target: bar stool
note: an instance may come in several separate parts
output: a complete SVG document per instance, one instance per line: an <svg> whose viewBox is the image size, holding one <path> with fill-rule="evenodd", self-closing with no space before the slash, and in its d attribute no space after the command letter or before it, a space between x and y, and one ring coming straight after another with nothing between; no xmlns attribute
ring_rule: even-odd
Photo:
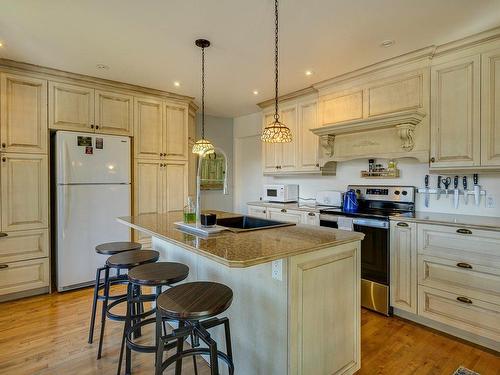
<svg viewBox="0 0 500 375"><path fill-rule="evenodd" d="M159 252L152 250L145 250L137 251L134 250L130 251L126 251L110 256L106 261L104 285L104 294L105 296L109 295L110 281L109 273L110 269L123 270L129 270L140 265L156 262L159 258ZM106 318L117 321L126 321L126 316L113 313L112 309L119 304L126 302L127 296L124 297L116 299L108 305L108 298L104 298L103 303L103 311ZM100 337L97 359L101 359L104 332L106 319L103 319L101 324Z"/></svg>
<svg viewBox="0 0 500 375"><path fill-rule="evenodd" d="M157 343L153 345L146 345L138 344L133 341L132 335L147 324L155 324L156 318L143 319L155 313L157 309L154 307L147 311L138 311L137 306L144 302L154 302L161 293L162 286L170 286L187 278L190 269L184 264L172 262L158 262L139 266L132 269L128 274L127 313L124 328L118 366L118 375L120 374L124 348L126 345L126 374L131 374L131 350L146 353L156 353ZM141 286L155 287L155 293L147 295L141 293Z"/></svg>
<svg viewBox="0 0 500 375"><path fill-rule="evenodd" d="M227 364L230 374L234 374L234 367L232 355L229 321L227 317L221 318L215 317L228 309L232 302L233 292L229 287L219 283L202 281L187 283L172 287L161 294L157 299L156 332L158 345L156 357L156 375L161 375L167 367L176 362L175 374L180 375L182 367L182 358L189 356L202 355L210 355L211 375L219 375L218 362L219 358ZM206 330L224 324L226 347L226 354L217 349L217 344ZM161 337L163 319L179 321L179 328L174 329L172 333ZM169 348L171 343L177 343L177 352L163 362L163 351ZM183 342L190 335L194 336L193 349L183 350ZM199 339L206 344L208 348L199 347Z"/></svg>
<svg viewBox="0 0 500 375"><path fill-rule="evenodd" d="M114 295L109 295L99 294L99 291L104 288L104 283L101 283L101 273L107 268L106 264L105 266L97 268L94 290L92 310L89 332L88 343L93 344L93 338L95 323L97 303L98 300L103 301L104 299L113 300L126 296L126 294ZM108 242L96 246L95 251L99 254L111 256L125 251L139 250L143 247L140 243L134 242ZM125 283L127 278L127 275L122 275L118 272L116 276L110 277L110 285ZM103 307L101 317L101 323L105 318L105 312Z"/></svg>

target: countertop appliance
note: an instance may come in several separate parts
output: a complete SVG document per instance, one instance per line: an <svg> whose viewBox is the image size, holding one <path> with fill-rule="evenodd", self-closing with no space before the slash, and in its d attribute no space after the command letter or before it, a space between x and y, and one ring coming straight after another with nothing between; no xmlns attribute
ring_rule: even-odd
<svg viewBox="0 0 500 375"><path fill-rule="evenodd" d="M298 202L299 198L299 185L295 184L265 184L263 191L263 200L271 202L287 203L294 202Z"/></svg>
<svg viewBox="0 0 500 375"><path fill-rule="evenodd" d="M130 229L116 221L117 217L130 215L131 188L130 183L130 139L126 137L59 131L55 134L55 159L54 178L55 208L57 289L63 291L94 283L96 269L105 263L106 257L95 253L95 246L105 242L130 240Z"/></svg>
<svg viewBox="0 0 500 375"><path fill-rule="evenodd" d="M315 198L315 206L319 206L340 207L342 206L343 193L339 191L329 190L322 191L317 191Z"/></svg>
<svg viewBox="0 0 500 375"><path fill-rule="evenodd" d="M390 216L410 217L414 215L415 209L415 187L407 186L381 186L349 185L348 190L352 189L358 194L358 212L346 212L341 208L331 208L320 210L320 226L338 228L340 223L343 228L350 220L353 230L364 233L365 237L361 244L361 294L362 306L387 315L392 315L389 297L390 274L389 259L389 248L390 244L389 237Z"/></svg>

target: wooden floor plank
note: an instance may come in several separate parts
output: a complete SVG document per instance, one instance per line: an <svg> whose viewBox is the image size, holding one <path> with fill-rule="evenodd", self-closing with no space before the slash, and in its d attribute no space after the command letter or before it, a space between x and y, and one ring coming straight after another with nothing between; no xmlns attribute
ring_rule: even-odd
<svg viewBox="0 0 500 375"><path fill-rule="evenodd" d="M19 375L63 375L74 374L89 375L114 374L116 371L122 324L118 322L108 322L104 344L103 358L96 361L99 327L99 322L96 325L94 345L87 344L87 339L92 293L92 289L82 289L76 291L33 297L17 301L0 303L0 374ZM500 375L500 358L497 353L492 352L419 325L396 317L389 318L363 309L362 314L362 367L358 375L386 374L391 375L451 375L458 366L462 365L483 375ZM153 354L133 353L133 371L134 375L153 374ZM183 374L193 374L192 360L184 360ZM198 362L201 375L209 374L209 367L200 358ZM152 338L153 331L151 327L144 331L144 338ZM173 368L164 374L173 374Z"/></svg>

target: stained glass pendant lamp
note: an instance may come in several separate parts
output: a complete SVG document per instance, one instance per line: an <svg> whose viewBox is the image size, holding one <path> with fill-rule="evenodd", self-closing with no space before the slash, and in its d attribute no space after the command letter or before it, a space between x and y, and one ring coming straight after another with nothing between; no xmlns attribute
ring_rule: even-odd
<svg viewBox="0 0 500 375"><path fill-rule="evenodd" d="M278 79L279 75L278 66L278 19L278 0L275 0L275 106L274 121L266 126L263 131L261 138L263 142L272 143L287 143L292 141L292 134L290 129L286 125L279 121L278 92Z"/></svg>
<svg viewBox="0 0 500 375"><path fill-rule="evenodd" d="M207 155L215 152L213 144L209 140L205 139L205 113L204 108L205 86L205 48L210 47L210 41L203 39L197 39L195 42L196 46L200 47L202 50L202 101L201 105L202 109L202 120L201 139L199 140L193 145L192 152L201 156Z"/></svg>

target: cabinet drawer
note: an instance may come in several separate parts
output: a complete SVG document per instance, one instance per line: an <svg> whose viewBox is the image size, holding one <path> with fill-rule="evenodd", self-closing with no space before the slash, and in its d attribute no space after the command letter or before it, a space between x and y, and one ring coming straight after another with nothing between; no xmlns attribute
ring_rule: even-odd
<svg viewBox="0 0 500 375"><path fill-rule="evenodd" d="M489 267L473 263L459 262L452 260L442 258L420 255L418 258L418 283L422 285L465 295L486 301L493 302L500 305L500 268Z"/></svg>
<svg viewBox="0 0 500 375"><path fill-rule="evenodd" d="M7 236L0 237L0 262L9 262L32 259L46 257L49 255L49 246L48 229L42 230L34 230L14 232L6 232Z"/></svg>
<svg viewBox="0 0 500 375"><path fill-rule="evenodd" d="M250 216L262 218L267 218L267 211L266 207L258 206L249 206L247 207L248 211L248 215Z"/></svg>
<svg viewBox="0 0 500 375"><path fill-rule="evenodd" d="M283 208L284 209L274 208L268 208L269 217L268 218L272 220L282 221L287 222L291 222L297 224L301 223L302 221L302 211L298 211L290 210Z"/></svg>
<svg viewBox="0 0 500 375"><path fill-rule="evenodd" d="M459 227L454 227L435 225L419 224L418 229L417 248L419 254L435 256L466 262L470 262L495 267L500 267L500 232L492 231L471 229Z"/></svg>
<svg viewBox="0 0 500 375"><path fill-rule="evenodd" d="M9 263L0 263L0 295L14 293L47 286L49 285L49 259L45 258L32 260Z"/></svg>
<svg viewBox="0 0 500 375"><path fill-rule="evenodd" d="M500 305L482 301L466 296L421 286L418 293L419 295L418 307L419 315L472 333L478 335L498 341L500 340ZM460 302L458 298L464 300L470 303Z"/></svg>

